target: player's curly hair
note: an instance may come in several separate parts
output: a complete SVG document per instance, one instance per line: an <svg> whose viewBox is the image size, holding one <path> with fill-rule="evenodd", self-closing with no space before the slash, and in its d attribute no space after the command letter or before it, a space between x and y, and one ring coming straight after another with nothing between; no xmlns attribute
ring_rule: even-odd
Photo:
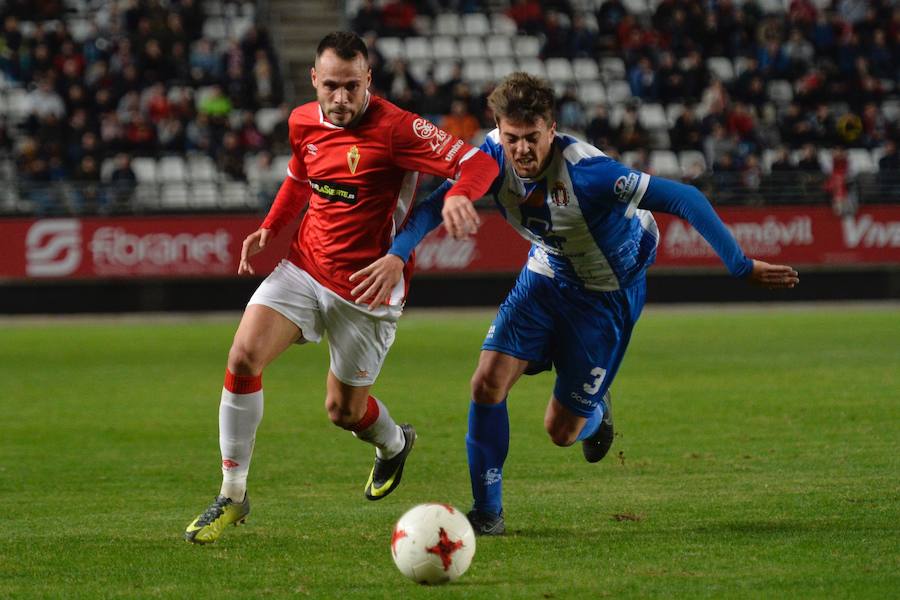
<svg viewBox="0 0 900 600"><path fill-rule="evenodd" d="M364 59L368 62L368 51L365 43L356 33L349 31L335 31L326 35L320 42L317 48L316 55L318 59L325 51L329 49L333 50L338 57L346 61L354 59L357 54L361 54Z"/></svg>
<svg viewBox="0 0 900 600"><path fill-rule="evenodd" d="M500 117L510 121L532 124L539 118L543 118L548 125L554 122L555 102L555 91L548 83L541 79L524 72L515 72L506 77L492 92L488 98L488 105L493 110L495 120L499 123Z"/></svg>

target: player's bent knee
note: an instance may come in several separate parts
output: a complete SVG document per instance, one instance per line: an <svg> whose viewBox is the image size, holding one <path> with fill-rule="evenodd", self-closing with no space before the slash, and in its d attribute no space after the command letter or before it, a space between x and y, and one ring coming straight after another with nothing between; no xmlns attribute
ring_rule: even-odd
<svg viewBox="0 0 900 600"><path fill-rule="evenodd" d="M507 391L503 385L488 374L483 374L477 371L471 381L471 387L472 399L478 404L496 404L502 402L506 396Z"/></svg>
<svg viewBox="0 0 900 600"><path fill-rule="evenodd" d="M561 425L557 422L549 420L545 420L545 428L551 440L556 446L563 447L571 446L577 439L578 431L573 431L569 428Z"/></svg>
<svg viewBox="0 0 900 600"><path fill-rule="evenodd" d="M344 429L350 429L359 422L363 415L357 410L353 410L352 406L342 403L337 399L330 396L326 398L325 407L328 414L329 418L333 424Z"/></svg>
<svg viewBox="0 0 900 600"><path fill-rule="evenodd" d="M229 352L228 359L228 367L231 372L237 375L255 375L262 371L264 365L257 352L252 349L240 344L233 344Z"/></svg>

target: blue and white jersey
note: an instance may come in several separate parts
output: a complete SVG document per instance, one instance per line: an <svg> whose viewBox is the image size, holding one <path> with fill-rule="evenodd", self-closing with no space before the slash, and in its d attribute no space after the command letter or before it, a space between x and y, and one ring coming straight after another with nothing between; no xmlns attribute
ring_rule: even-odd
<svg viewBox="0 0 900 600"><path fill-rule="evenodd" d="M571 136L559 134L554 139L549 163L541 175L533 179L519 178L500 145L499 132L496 128L489 134L480 148L495 159L500 167L500 175L489 191L504 217L523 237L532 243L527 265L532 271L595 291L608 291L629 287L642 276L655 259L659 233L652 214L638 207L650 181L650 175L623 166L594 147Z"/></svg>
<svg viewBox="0 0 900 600"><path fill-rule="evenodd" d="M701 192L694 187L627 168L589 144L567 135L556 134L549 164L534 180L519 177L505 155L500 142L499 131L495 129L488 134L480 149L493 157L500 167L499 173L488 192L506 219L521 235L532 243L527 264L529 270L588 290L609 291L628 288L641 279L655 259L660 232L650 211L662 211L686 219L714 249L733 276L743 277L750 273L753 265ZM448 181L417 205L388 250L406 261L415 247L429 231L440 224L444 195L453 183Z"/></svg>

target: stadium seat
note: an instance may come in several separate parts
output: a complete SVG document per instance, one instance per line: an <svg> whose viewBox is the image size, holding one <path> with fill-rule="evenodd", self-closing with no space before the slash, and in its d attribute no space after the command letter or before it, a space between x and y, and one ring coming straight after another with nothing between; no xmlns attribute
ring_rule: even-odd
<svg viewBox="0 0 900 600"><path fill-rule="evenodd" d="M90 37L91 37L92 31L91 21L88 19L76 18L72 18L67 21L67 26L74 42L83 43Z"/></svg>
<svg viewBox="0 0 900 600"><path fill-rule="evenodd" d="M537 37L531 36L519 36L514 38L513 39L513 45L516 56L521 59L524 58L535 58L540 55L541 43Z"/></svg>
<svg viewBox="0 0 900 600"><path fill-rule="evenodd" d="M171 209L182 210L188 208L188 200L189 196L188 192L187 185L183 183L165 183L162 187L159 205L161 209Z"/></svg>
<svg viewBox="0 0 900 600"><path fill-rule="evenodd" d="M487 38L486 47L486 55L492 59L511 57L514 55L511 38L503 35L495 35Z"/></svg>
<svg viewBox="0 0 900 600"><path fill-rule="evenodd" d="M677 120L681 115L684 111L684 104L676 102L675 103L671 103L666 106L666 119L669 128L673 128Z"/></svg>
<svg viewBox="0 0 900 600"><path fill-rule="evenodd" d="M608 82L612 80L624 80L626 76L626 67L623 59L619 57L603 57L600 62L600 71L606 81Z"/></svg>
<svg viewBox="0 0 900 600"><path fill-rule="evenodd" d="M868 149L862 148L850 148L848 151L848 157L851 173L874 173L878 171L877 163L873 159L872 153Z"/></svg>
<svg viewBox="0 0 900 600"><path fill-rule="evenodd" d="M435 64L433 61L420 59L418 60L410 61L407 65L408 70L417 81L423 82L430 77ZM441 61L444 62L448 62L452 65L456 61ZM447 80L445 78L442 82Z"/></svg>
<svg viewBox="0 0 900 600"><path fill-rule="evenodd" d="M135 157L132 161L132 168L139 183L155 183L157 178L157 167L156 160L148 157Z"/></svg>
<svg viewBox="0 0 900 600"><path fill-rule="evenodd" d="M271 171L275 176L280 177L286 176L288 166L291 156L289 155L280 155L273 158Z"/></svg>
<svg viewBox="0 0 900 600"><path fill-rule="evenodd" d="M788 0L757 0L758 5L766 15L780 15L786 12L788 7Z"/></svg>
<svg viewBox="0 0 900 600"><path fill-rule="evenodd" d="M518 69L517 63L514 59L506 57L492 59L492 67L494 79L499 80L504 78Z"/></svg>
<svg viewBox="0 0 900 600"><path fill-rule="evenodd" d="M203 37L207 38L213 41L224 41L227 37L226 21L222 18L208 17L203 24Z"/></svg>
<svg viewBox="0 0 900 600"><path fill-rule="evenodd" d="M546 70L545 71L544 61L538 58L520 58L519 63L519 70L523 71L536 77L547 79Z"/></svg>
<svg viewBox="0 0 900 600"><path fill-rule="evenodd" d="M432 39L431 44L433 57L437 60L458 60L460 57L460 51L455 38L444 36L439 36Z"/></svg>
<svg viewBox="0 0 900 600"><path fill-rule="evenodd" d="M246 208L252 199L248 186L242 182L228 181L221 184L220 189L219 206L228 209Z"/></svg>
<svg viewBox="0 0 900 600"><path fill-rule="evenodd" d="M491 63L485 59L470 59L465 62L463 66L463 78L468 81L478 84L482 84L493 79L493 73Z"/></svg>
<svg viewBox="0 0 900 600"><path fill-rule="evenodd" d="M229 38L239 40L243 38L247 32L253 25L253 18L245 17L236 18L230 19L226 22L228 35Z"/></svg>
<svg viewBox="0 0 900 600"><path fill-rule="evenodd" d="M610 81L606 86L608 101L611 105L622 103L630 99L632 96L630 87L627 81L621 80L616 80L614 81Z"/></svg>
<svg viewBox="0 0 900 600"><path fill-rule="evenodd" d="M186 180L186 171L185 162L182 156L163 156L158 163L157 176L160 181L167 182L180 182Z"/></svg>
<svg viewBox="0 0 900 600"><path fill-rule="evenodd" d="M206 209L212 209L218 207L218 185L212 182L192 182L190 192L190 205L193 208Z"/></svg>
<svg viewBox="0 0 900 600"><path fill-rule="evenodd" d="M575 78L580 82L596 80L600 78L600 71L597 62L592 58L576 58L572 61L572 65Z"/></svg>
<svg viewBox="0 0 900 600"><path fill-rule="evenodd" d="M511 18L504 14L499 12L495 12L490 16L491 24L491 31L495 34L510 36L514 36L518 33L518 28L515 22Z"/></svg>
<svg viewBox="0 0 900 600"><path fill-rule="evenodd" d="M485 36L489 34L491 30L491 26L486 14L481 12L462 15L462 33L471 36Z"/></svg>
<svg viewBox="0 0 900 600"><path fill-rule="evenodd" d="M433 33L437 35L452 36L459 36L462 32L462 28L459 15L455 13L442 13L435 16L432 26Z"/></svg>
<svg viewBox="0 0 900 600"><path fill-rule="evenodd" d="M14 87L6 90L6 107L7 113L12 123L17 123L26 119L30 111L30 106L26 90L19 87Z"/></svg>
<svg viewBox="0 0 900 600"><path fill-rule="evenodd" d="M405 42L405 56L407 60L428 59L432 59L433 57L431 44L429 39L424 37L408 37Z"/></svg>
<svg viewBox="0 0 900 600"><path fill-rule="evenodd" d="M691 168L698 163L702 166L702 170L706 170L706 161L705 156L702 152L695 150L684 150L678 153L678 160L682 175L685 176L691 172Z"/></svg>
<svg viewBox="0 0 900 600"><path fill-rule="evenodd" d="M674 152L667 150L654 150L650 152L649 164L655 174L665 177L674 177L676 178L681 176L682 170L677 157Z"/></svg>
<svg viewBox="0 0 900 600"><path fill-rule="evenodd" d="M639 153L635 151L626 151L621 154L621 158L620 162L626 166L630 167L634 167L639 156Z"/></svg>
<svg viewBox="0 0 900 600"><path fill-rule="evenodd" d="M714 56L707 59L706 63L709 70L713 73L723 82L727 84L733 80L735 76L733 64L728 57L720 56Z"/></svg>
<svg viewBox="0 0 900 600"><path fill-rule="evenodd" d="M882 103L881 108L882 113L887 120L896 123L900 120L900 100L896 99L887 99Z"/></svg>
<svg viewBox="0 0 900 600"><path fill-rule="evenodd" d="M778 105L785 105L791 102L793 98L793 89L790 82L786 80L770 80L767 85L767 96Z"/></svg>
<svg viewBox="0 0 900 600"><path fill-rule="evenodd" d="M200 181L216 181L218 174L214 161L209 156L201 154L194 154L189 156L187 161L189 177L191 181L195 182Z"/></svg>
<svg viewBox="0 0 900 600"><path fill-rule="evenodd" d="M733 65L733 70L736 77L740 77L743 73L748 67L749 59L744 56L735 57Z"/></svg>
<svg viewBox="0 0 900 600"><path fill-rule="evenodd" d="M640 16L650 14L650 6L647 0L624 0L623 3L628 13L633 15Z"/></svg>
<svg viewBox="0 0 900 600"><path fill-rule="evenodd" d="M579 81L579 96L586 106L592 106L600 104L606 104L607 100L606 92L605 88L601 82L596 80L591 80L587 81Z"/></svg>
<svg viewBox="0 0 900 600"><path fill-rule="evenodd" d="M772 149L765 149L762 154L761 161L762 168L765 173L771 173L771 166L774 161L777 154L776 150Z"/></svg>
<svg viewBox="0 0 900 600"><path fill-rule="evenodd" d="M641 105L638 110L638 116L641 123L644 127L650 130L668 130L668 122L666 118L665 111L662 105L657 103L647 103Z"/></svg>
<svg viewBox="0 0 900 600"><path fill-rule="evenodd" d="M268 135L272 132L275 126L282 118L281 110L277 108L260 108L255 115L255 122L261 133Z"/></svg>
<svg viewBox="0 0 900 600"><path fill-rule="evenodd" d="M545 60L545 66L548 79L553 83L568 83L573 81L575 77L571 62L566 58L549 58Z"/></svg>
<svg viewBox="0 0 900 600"><path fill-rule="evenodd" d="M482 59L489 58L491 55L486 52L486 49L481 37L469 36L460 39L459 44L459 54L464 59Z"/></svg>
<svg viewBox="0 0 900 600"><path fill-rule="evenodd" d="M402 57L405 53L404 43L401 38L393 37L383 37L376 40L375 45L377 50L387 62Z"/></svg>
<svg viewBox="0 0 900 600"><path fill-rule="evenodd" d="M446 83L452 78L458 61L438 61L433 64L433 75L435 82L440 85Z"/></svg>

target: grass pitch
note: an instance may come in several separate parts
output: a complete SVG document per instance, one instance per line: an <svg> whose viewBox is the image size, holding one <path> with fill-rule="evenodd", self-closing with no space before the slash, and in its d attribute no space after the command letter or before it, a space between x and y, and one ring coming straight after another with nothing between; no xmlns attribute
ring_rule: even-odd
<svg viewBox="0 0 900 600"><path fill-rule="evenodd" d="M804 310L646 311L613 388L618 436L609 457L594 466L584 462L579 448L556 449L542 430L542 416L553 381L550 373L522 379L510 399L512 441L504 479L509 536L480 540L473 566L459 582L440 588L422 588L406 580L394 569L389 550L390 530L401 513L416 503L436 499L467 509L470 501L464 443L469 379L492 313L411 313L403 318L395 345L375 390L399 421L411 420L421 434L399 489L386 500L371 504L362 497L372 450L329 423L323 409L326 345L292 348L264 373L266 404L249 481L253 510L246 526L229 530L217 544L197 548L182 541L183 528L218 491L217 405L226 354L236 321L137 324L125 322L0 325L0 407L4 419L0 444L0 597L245 598L251 597L396 598L799 597L896 598L900 580L900 312L896 307L814 307Z"/></svg>

